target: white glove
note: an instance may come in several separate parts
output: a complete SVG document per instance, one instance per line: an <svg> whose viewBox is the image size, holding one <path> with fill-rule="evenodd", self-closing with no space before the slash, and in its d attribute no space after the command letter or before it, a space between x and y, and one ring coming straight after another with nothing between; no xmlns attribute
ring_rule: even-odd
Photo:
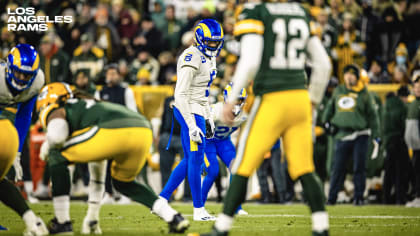
<svg viewBox="0 0 420 236"><path fill-rule="evenodd" d="M15 172L15 182L22 180L23 175L23 171L20 163L21 152L18 152L13 163L13 165Z"/></svg>
<svg viewBox="0 0 420 236"><path fill-rule="evenodd" d="M195 126L189 129L189 136L191 140L198 143L202 143L202 137L204 137L204 135L202 131L199 127Z"/></svg>
<svg viewBox="0 0 420 236"><path fill-rule="evenodd" d="M40 152L39 156L41 160L46 161L48 160L48 157L50 146L47 140L45 141L44 141L40 149Z"/></svg>
<svg viewBox="0 0 420 236"><path fill-rule="evenodd" d="M376 159L378 157L379 149L380 144L379 141L375 140L373 140L373 145L374 145L371 157L372 160Z"/></svg>

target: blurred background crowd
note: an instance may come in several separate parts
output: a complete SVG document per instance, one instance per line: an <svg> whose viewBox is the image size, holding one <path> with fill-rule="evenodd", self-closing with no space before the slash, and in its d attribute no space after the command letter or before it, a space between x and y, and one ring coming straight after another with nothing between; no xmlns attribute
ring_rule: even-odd
<svg viewBox="0 0 420 236"><path fill-rule="evenodd" d="M20 42L35 45L41 57L41 67L45 74L46 82L67 82L102 99L122 104L145 113L155 126L155 150L149 161L149 170L159 169L159 159L161 171L142 175L142 181L148 182L157 192L164 185L174 162L183 156L180 147L165 152L163 141L170 129L171 115L168 115L173 87L176 80L176 61L179 54L193 43L193 28L198 21L204 18L214 18L223 24L225 39L224 47L217 61L218 75L211 88L212 102L222 101L221 91L230 80L239 56L239 43L233 36L235 18L246 0L52 0L5 0L0 2L0 29L0 58L5 58L10 49ZM413 82L420 74L420 26L420 0L300 0L312 17L311 32L320 38L333 63L333 72L324 103L318 108L321 115L336 86L344 83L343 71L347 65L354 64L364 69L368 79L364 84L394 84L391 90L381 94L370 93L376 98L375 108L380 116L380 128L384 126L383 115L386 111L386 101L393 97L405 96L405 103L414 100L415 94L410 95ZM287 167L279 142L267 156L266 160L258 171L249 198L259 199L263 202L289 202L295 199L304 199L304 194L299 193L299 186L292 182L287 174ZM409 159L403 169L407 174L397 180L404 182L404 198L396 200L396 174L388 175L390 183L384 184L387 158L383 141L377 158L367 160L368 187L365 194L373 202L397 203L402 204L414 197L415 180L414 169ZM58 15L73 16L73 22L69 24L50 24L47 32L15 32L7 30L7 8L12 10L18 7L34 7L37 15L46 15L52 17ZM26 154L25 169L25 189L31 199L48 197L48 173L36 171L45 165L35 158L43 133L34 127L28 140ZM334 136L324 124L328 122L319 118L317 122L317 139L314 156L318 173L328 186L334 154ZM82 165L77 167L74 174L75 194L79 196L88 183L87 168ZM338 202L350 202L354 189L350 180L345 182L338 196ZM222 172L212 196L220 200L228 181ZM147 97L140 88L150 89L151 93L158 91L166 91L158 99ZM157 185L149 180L155 173L159 175ZM145 111L150 107L159 107L158 111L152 114ZM384 199L384 185L391 189ZM112 190L112 186L107 186L107 192L114 195ZM403 118L400 124L390 124L403 128ZM32 178L37 188L30 185ZM188 190L183 197L188 200ZM381 137L386 135L382 128ZM407 151L407 158L413 155ZM368 147L370 152L375 147Z"/></svg>

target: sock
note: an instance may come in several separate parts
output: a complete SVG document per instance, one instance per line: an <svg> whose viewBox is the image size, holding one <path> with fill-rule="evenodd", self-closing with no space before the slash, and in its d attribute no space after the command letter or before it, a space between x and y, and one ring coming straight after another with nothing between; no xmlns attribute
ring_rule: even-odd
<svg viewBox="0 0 420 236"><path fill-rule="evenodd" d="M225 198L224 203L223 213L228 216L233 216L235 212L241 204L245 199L247 189L248 177L246 177L238 175L233 175L232 180Z"/></svg>
<svg viewBox="0 0 420 236"><path fill-rule="evenodd" d="M11 208L17 213L22 217L24 213L29 210L29 207L25 201L23 197L19 191L11 182L6 179L4 179L0 181L0 200L6 205Z"/></svg>
<svg viewBox="0 0 420 236"><path fill-rule="evenodd" d="M316 212L312 213L312 231L317 233L321 233L329 229L329 224L328 213L324 211L318 211L320 212Z"/></svg>
<svg viewBox="0 0 420 236"><path fill-rule="evenodd" d="M112 178L112 182L114 185L115 189L124 195L128 197L134 201L141 203L146 206L150 208L152 208L155 202L158 198L154 192L145 186L141 184L137 183L133 181L129 182L124 182L117 180L114 178Z"/></svg>
<svg viewBox="0 0 420 236"><path fill-rule="evenodd" d="M59 223L64 223L68 221L70 221L69 206L70 208L70 199L69 195L65 195L63 196L59 196L53 197L53 203L55 215Z"/></svg>
<svg viewBox="0 0 420 236"><path fill-rule="evenodd" d="M201 214L204 210L205 208L204 207L196 208L194 207L193 211L193 215Z"/></svg>
<svg viewBox="0 0 420 236"><path fill-rule="evenodd" d="M163 220L167 222L171 222L176 214L178 214L178 212L174 210L174 209L170 207L167 201L161 198L158 198L153 204L152 209L156 214L160 216Z"/></svg>
<svg viewBox="0 0 420 236"><path fill-rule="evenodd" d="M169 200L171 196L174 191L182 182L185 178L187 173L187 159L185 158L184 157L172 172L169 179L168 180L161 193L160 192L160 196L168 200Z"/></svg>
<svg viewBox="0 0 420 236"><path fill-rule="evenodd" d="M71 183L69 170L67 166L68 162L61 154L59 150L53 148L50 150L48 163L51 177L52 185L52 192L53 198L57 196L70 195L70 185Z"/></svg>
<svg viewBox="0 0 420 236"><path fill-rule="evenodd" d="M24 189L27 194L31 194L33 191L33 185L32 181L24 181Z"/></svg>
<svg viewBox="0 0 420 236"><path fill-rule="evenodd" d="M310 205L311 212L315 213L313 212L325 211L325 199L320 180L319 179L315 173L309 173L304 175L299 178L301 181L303 188L305 196L305 197L308 201L309 207Z"/></svg>
<svg viewBox="0 0 420 236"><path fill-rule="evenodd" d="M22 216L22 218L28 228L29 228L36 224L36 216L32 210L27 210Z"/></svg>
<svg viewBox="0 0 420 236"><path fill-rule="evenodd" d="M98 203L94 203L90 202L88 204L88 209L86 217L91 220L97 220L99 219L99 215L101 206L99 202Z"/></svg>
<svg viewBox="0 0 420 236"><path fill-rule="evenodd" d="M231 227L232 229L233 221L233 217L231 216L226 215L222 213L220 214L219 214L216 221L214 226L217 230L221 232L225 232L230 231Z"/></svg>

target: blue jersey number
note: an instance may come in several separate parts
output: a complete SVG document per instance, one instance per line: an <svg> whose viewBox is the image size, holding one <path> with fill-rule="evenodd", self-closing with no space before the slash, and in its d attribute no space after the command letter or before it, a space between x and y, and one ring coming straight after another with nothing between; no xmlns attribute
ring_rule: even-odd
<svg viewBox="0 0 420 236"><path fill-rule="evenodd" d="M184 61L188 62L191 61L192 57L192 54L189 53L185 55Z"/></svg>
<svg viewBox="0 0 420 236"><path fill-rule="evenodd" d="M238 129L238 127L234 127L218 126L217 128L216 126L215 136L213 136L217 139L222 139L226 138L231 134Z"/></svg>

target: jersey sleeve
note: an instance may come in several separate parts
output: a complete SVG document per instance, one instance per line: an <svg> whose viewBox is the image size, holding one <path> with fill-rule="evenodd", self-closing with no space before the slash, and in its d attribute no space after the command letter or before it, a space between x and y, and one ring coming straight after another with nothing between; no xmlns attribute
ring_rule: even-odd
<svg viewBox="0 0 420 236"><path fill-rule="evenodd" d="M242 10L238 16L236 20L236 22L234 26L234 31L233 33L235 37L239 40L241 36L245 35L246 34L257 34L262 35L264 32L264 26L263 22L259 13L259 9L258 5L252 4L253 3L243 4Z"/></svg>
<svg viewBox="0 0 420 236"><path fill-rule="evenodd" d="M19 147L18 151L21 152L28 132L31 121L33 108L34 108L37 99L36 95L29 100L23 103L18 104L18 110L16 114L15 122L15 126L17 130L19 137Z"/></svg>
<svg viewBox="0 0 420 236"><path fill-rule="evenodd" d="M181 56L179 59L178 63L180 63L180 68L187 67L191 67L197 70L198 70L201 63L201 56L190 48L190 50L187 49Z"/></svg>

